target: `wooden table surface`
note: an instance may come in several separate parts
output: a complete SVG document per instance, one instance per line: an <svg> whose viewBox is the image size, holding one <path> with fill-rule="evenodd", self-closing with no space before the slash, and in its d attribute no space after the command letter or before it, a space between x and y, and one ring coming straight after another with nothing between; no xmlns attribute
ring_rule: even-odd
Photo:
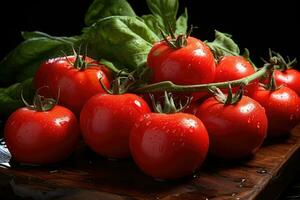
<svg viewBox="0 0 300 200"><path fill-rule="evenodd" d="M96 155L85 147L79 148L69 159L62 163L50 166L34 166L20 165L15 163L9 162L9 157L4 152L5 150L2 145L0 156L0 188L0 197L4 197L8 200L13 199L44 199L75 200L79 199L90 200L98 199L109 200L161 200L228 200L257 199L268 200L272 200L277 198L287 185L300 171L300 126L297 126L292 132L290 137L284 140L268 142L260 149L254 157L234 163L208 159L202 169L192 176L176 181L160 181L154 180L140 172L132 160L107 160Z"/></svg>

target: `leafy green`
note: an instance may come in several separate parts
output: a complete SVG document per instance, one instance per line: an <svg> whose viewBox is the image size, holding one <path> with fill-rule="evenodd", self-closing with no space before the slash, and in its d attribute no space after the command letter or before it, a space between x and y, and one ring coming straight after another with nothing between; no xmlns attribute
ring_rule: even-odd
<svg viewBox="0 0 300 200"><path fill-rule="evenodd" d="M53 37L46 34L43 34L39 32L24 32L23 36L26 40L20 44L5 57L0 63L0 78L1 76L0 84L6 86L13 83L23 81L33 76L39 66L41 62L49 58L63 55L62 51L65 51L66 53L71 52L72 47L79 39L75 37L68 38L64 37Z"/></svg>
<svg viewBox="0 0 300 200"><path fill-rule="evenodd" d="M16 83L6 88L0 88L0 117L5 117L18 108L24 106L24 105L21 99L21 91L25 99L32 99L33 95L34 95L34 91L32 83L32 79L28 79L20 83Z"/></svg>
<svg viewBox="0 0 300 200"><path fill-rule="evenodd" d="M184 13L181 15L179 17L176 22L176 28L175 31L176 29L175 33L178 35L185 34L187 33L188 26L187 21L188 23L188 13L187 8L185 8Z"/></svg>
<svg viewBox="0 0 300 200"><path fill-rule="evenodd" d="M88 45L89 49L89 55L97 59L103 58L108 60L112 60L122 64L131 70L138 68L145 65L148 54L151 48L153 43L159 40L159 39L145 23L136 17L124 16L113 16L102 19L98 21L90 27L84 29L83 38Z"/></svg>
<svg viewBox="0 0 300 200"><path fill-rule="evenodd" d="M215 40L212 42L208 42L206 43L210 48L213 52L216 58L217 58L228 55L236 55L236 56L240 54L240 50L238 46L231 38L232 36L229 34L223 33L216 30L215 31Z"/></svg>
<svg viewBox="0 0 300 200"><path fill-rule="evenodd" d="M178 0L146 0L148 6L150 10L154 16L162 18L163 21L166 28L169 25L169 23L174 31L176 27L176 18L179 6L179 4Z"/></svg>
<svg viewBox="0 0 300 200"><path fill-rule="evenodd" d="M147 4L152 14L148 15L143 15L142 18L149 28L154 32L161 38L162 38L161 33L162 30L165 34L170 34L170 30L171 30L177 34L177 35L186 34L187 30L187 26L188 16L186 7L184 13L179 16L177 20L176 21L178 10L179 4L178 0L147 0Z"/></svg>
<svg viewBox="0 0 300 200"><path fill-rule="evenodd" d="M155 16L151 14L147 15L144 15L141 17L144 22L160 39L162 39L161 30L165 31L164 24L162 18Z"/></svg>
<svg viewBox="0 0 300 200"><path fill-rule="evenodd" d="M134 11L126 0L94 0L92 4L90 6L85 16L85 23L88 27L100 19L111 16L136 16L135 12Z"/></svg>
<svg viewBox="0 0 300 200"><path fill-rule="evenodd" d="M99 60L100 63L104 65L109 69L116 74L120 73L122 70L126 70L125 67L124 67L119 64L115 62L112 62L102 58L102 59Z"/></svg>
<svg viewBox="0 0 300 200"><path fill-rule="evenodd" d="M47 38L53 40L62 41L60 42L70 43L68 44L72 45L77 42L80 38L79 36L65 37L58 37L49 35L49 34L38 31L34 31L30 32L24 31L25 32L21 32L22 36L24 39L25 40L36 38L43 37L43 38Z"/></svg>

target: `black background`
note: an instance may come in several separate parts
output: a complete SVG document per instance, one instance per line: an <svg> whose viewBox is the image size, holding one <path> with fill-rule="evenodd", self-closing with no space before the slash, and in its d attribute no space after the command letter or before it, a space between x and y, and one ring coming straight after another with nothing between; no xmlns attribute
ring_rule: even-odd
<svg viewBox="0 0 300 200"><path fill-rule="evenodd" d="M291 58L296 57L300 60L299 49L300 41L299 20L297 18L298 9L296 2L282 1L269 3L264 1L257 2L251 1L243 1L235 2L223 1L219 2L215 1L184 0L180 0L180 14L183 10L183 7L188 7L189 13L189 23L199 27L191 34L203 40L212 40L215 29L232 34L234 39L242 48L246 47L250 49L252 56L256 62L260 63L260 57L266 57L268 49L268 47L285 55L289 55ZM72 2L60 0L44 1L36 1L31 0L21 1L15 1L11 0L0 6L1 33L0 42L0 60L13 48L22 41L20 34L21 31L32 31L37 30L58 36L69 36L79 34L84 26L84 15L92 0L77 0ZM138 15L149 13L144 0L128 0Z"/></svg>

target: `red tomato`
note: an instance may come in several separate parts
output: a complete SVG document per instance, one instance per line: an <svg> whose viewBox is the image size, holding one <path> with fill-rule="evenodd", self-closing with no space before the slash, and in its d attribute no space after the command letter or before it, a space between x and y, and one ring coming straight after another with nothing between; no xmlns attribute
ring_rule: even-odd
<svg viewBox="0 0 300 200"><path fill-rule="evenodd" d="M252 74L256 72L253 66L244 58L240 56L223 56L219 61L216 68L216 74L214 82L219 82L235 80L243 78ZM244 88L245 92L245 94L250 95L258 86L258 80L251 82L249 85ZM233 88L233 92L234 92L239 88Z"/></svg>
<svg viewBox="0 0 300 200"><path fill-rule="evenodd" d="M300 72L294 69L289 69L282 71L276 70L274 71L274 75L277 85L284 85L294 90L298 95L299 97L300 93Z"/></svg>
<svg viewBox="0 0 300 200"><path fill-rule="evenodd" d="M267 133L267 117L264 108L256 101L244 95L239 102L233 105L225 105L219 102L213 97L208 99L201 104L195 115L201 119L207 129L210 139L210 152L213 156L224 159L236 159L251 155L256 152L263 142Z"/></svg>
<svg viewBox="0 0 300 200"><path fill-rule="evenodd" d="M4 131L4 135L7 146L14 159L19 162L37 164L44 164L57 162L62 160L69 156L75 149L79 141L80 137L79 127L75 115L68 109L60 106L56 106L48 111L37 111L27 108L21 108L15 111L7 120Z"/></svg>
<svg viewBox="0 0 300 200"><path fill-rule="evenodd" d="M168 44L164 41L159 42L155 44L150 51L148 55L147 64L151 68L153 73L153 77L152 82L154 83L164 81L171 81L176 84L188 85L195 84L200 84L213 82L215 77L215 64L214 57L212 53L205 43L197 39L192 37L187 37L187 46L178 49L174 49L168 46ZM195 100L207 93L203 92L198 94L197 93Z"/></svg>
<svg viewBox="0 0 300 200"><path fill-rule="evenodd" d="M200 103L197 102L199 101L193 101L195 102L191 102L182 112L187 113L194 115L195 115L196 112L200 104Z"/></svg>
<svg viewBox="0 0 300 200"><path fill-rule="evenodd" d="M288 134L290 130L298 124L300 119L300 103L299 98L296 92L289 88L284 86L283 86L273 91L266 90L264 87L260 87L253 93L252 98L259 102L265 109L268 119L268 137L274 137L283 136Z"/></svg>
<svg viewBox="0 0 300 200"><path fill-rule="evenodd" d="M92 96L98 93L105 93L101 86L99 82L99 78L102 77L102 81L104 85L108 88L110 87L110 74L108 70L104 66L97 63L92 59L87 57L85 61L94 65L82 70L75 68L72 63L74 63L76 58L75 56L70 56L66 57L61 57L47 60L46 62L42 63L35 76L33 81L36 88L40 88L44 86L49 86L49 90L41 90L42 94L48 97L56 97L60 92L59 103L73 111L74 113L79 114L82 107L87 100Z"/></svg>
<svg viewBox="0 0 300 200"><path fill-rule="evenodd" d="M130 131L135 121L143 114L150 112L150 109L145 101L139 96L132 94L111 95L97 94L88 100L84 106L80 115L80 123L83 137L87 145L95 152L103 156L111 158L124 158L130 156L129 143L129 137Z"/></svg>
<svg viewBox="0 0 300 200"><path fill-rule="evenodd" d="M196 117L192 115L183 113L167 114L150 113L143 116L137 121L132 129L130 137L130 148L134 160L143 172L157 179L173 179L185 176L190 175L200 167L204 161L208 152L209 140L207 132L202 122Z"/></svg>

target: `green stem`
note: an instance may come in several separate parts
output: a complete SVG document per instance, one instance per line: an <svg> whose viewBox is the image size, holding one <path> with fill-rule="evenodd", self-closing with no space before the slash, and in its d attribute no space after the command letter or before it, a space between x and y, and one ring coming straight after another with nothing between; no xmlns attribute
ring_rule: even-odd
<svg viewBox="0 0 300 200"><path fill-rule="evenodd" d="M244 78L239 79L231 81L222 82L205 84L193 85L177 85L173 83L170 81L165 81L157 83L151 84L138 88L133 91L135 93L140 93L159 92L165 91L172 92L191 92L208 91L209 89L210 88L214 86L220 88L228 88L228 85L234 86L247 85L254 80L257 79L262 76L267 72L269 71L272 66L273 65L267 64L266 65L256 72L255 73Z"/></svg>

